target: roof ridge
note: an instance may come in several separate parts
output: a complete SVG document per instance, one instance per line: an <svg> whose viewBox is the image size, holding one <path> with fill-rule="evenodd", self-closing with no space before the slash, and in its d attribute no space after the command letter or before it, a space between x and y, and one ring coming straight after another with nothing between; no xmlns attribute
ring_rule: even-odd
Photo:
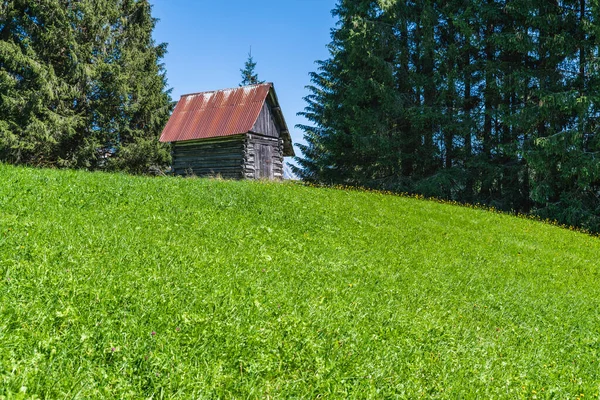
<svg viewBox="0 0 600 400"><path fill-rule="evenodd" d="M192 96L196 95L214 93L223 92L231 90L238 90L248 88L253 88L263 86L269 86L274 87L274 84L271 82L264 82L266 83L252 85L242 86L234 88L229 88L214 90L185 94L181 95L181 99L188 96Z"/></svg>

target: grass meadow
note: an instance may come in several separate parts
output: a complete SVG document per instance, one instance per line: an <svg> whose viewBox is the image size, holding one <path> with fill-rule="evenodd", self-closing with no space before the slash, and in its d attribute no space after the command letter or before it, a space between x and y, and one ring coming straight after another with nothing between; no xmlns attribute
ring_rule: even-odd
<svg viewBox="0 0 600 400"><path fill-rule="evenodd" d="M236 182L202 179L148 178L111 174L29 169L0 165L0 399L92 398L157 399L184 398L388 398L583 399L600 398L600 239L530 220L478 210L382 194L306 187L295 183Z"/></svg>

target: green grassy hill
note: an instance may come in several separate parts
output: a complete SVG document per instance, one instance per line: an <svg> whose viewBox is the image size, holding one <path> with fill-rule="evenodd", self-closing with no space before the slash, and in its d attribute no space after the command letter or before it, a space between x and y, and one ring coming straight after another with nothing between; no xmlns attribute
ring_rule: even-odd
<svg viewBox="0 0 600 400"><path fill-rule="evenodd" d="M309 188L296 184L137 177L79 172L24 169L0 165L0 399L25 398L330 398L579 398L597 398L600 387L600 239L528 220L476 210L380 194Z"/></svg>

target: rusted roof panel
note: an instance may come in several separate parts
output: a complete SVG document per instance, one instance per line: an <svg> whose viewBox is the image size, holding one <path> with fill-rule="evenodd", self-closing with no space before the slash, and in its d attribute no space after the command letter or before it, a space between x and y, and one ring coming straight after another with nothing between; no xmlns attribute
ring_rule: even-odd
<svg viewBox="0 0 600 400"><path fill-rule="evenodd" d="M182 96L165 128L162 133L160 142L175 142L241 134L250 131L256 122L266 98L274 85L270 83L252 86L186 95Z"/></svg>

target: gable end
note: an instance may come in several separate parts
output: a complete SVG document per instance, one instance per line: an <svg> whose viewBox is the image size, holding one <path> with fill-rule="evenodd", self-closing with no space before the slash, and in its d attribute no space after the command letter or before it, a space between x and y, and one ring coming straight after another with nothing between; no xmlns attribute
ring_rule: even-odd
<svg viewBox="0 0 600 400"><path fill-rule="evenodd" d="M255 133L260 134L271 137L280 138L281 136L281 130L280 125L276 123L269 101L265 101L265 102L255 124L252 129L252 132Z"/></svg>

